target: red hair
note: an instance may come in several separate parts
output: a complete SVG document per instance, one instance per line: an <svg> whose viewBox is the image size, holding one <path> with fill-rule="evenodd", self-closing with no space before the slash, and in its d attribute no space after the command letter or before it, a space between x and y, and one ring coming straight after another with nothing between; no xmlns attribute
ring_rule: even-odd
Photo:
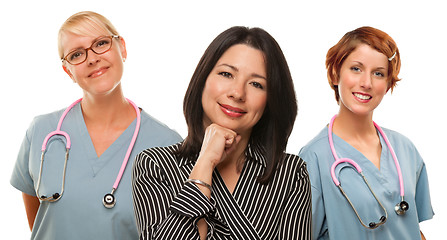
<svg viewBox="0 0 447 240"><path fill-rule="evenodd" d="M326 63L327 75L329 84L334 91L337 102L339 101L339 96L338 87L332 83L338 81L341 67L344 61L356 48L360 44L366 44L389 58L388 73L388 89L393 90L399 80L398 76L401 64L399 51L395 42L388 34L378 29L371 27L361 27L345 34L338 43L329 49L326 58Z"/></svg>

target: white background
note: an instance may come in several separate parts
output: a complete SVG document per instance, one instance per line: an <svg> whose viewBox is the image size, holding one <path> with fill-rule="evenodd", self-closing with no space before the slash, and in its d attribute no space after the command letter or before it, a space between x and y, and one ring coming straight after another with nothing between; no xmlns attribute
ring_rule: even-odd
<svg viewBox="0 0 447 240"><path fill-rule="evenodd" d="M238 1L180 1L95 1L85 0L61 1L1 1L0 6L0 72L1 88L0 147L1 151L0 184L2 221L0 227L2 236L10 236L16 239L27 239L30 235L20 192L10 186L9 180L19 147L28 126L34 116L64 108L82 95L80 88L72 82L62 69L57 50L57 33L60 26L70 15L83 10L97 11L109 18L126 41L128 54L122 83L125 95L149 113L176 130L185 138L186 126L182 112L182 102L189 80L204 50L216 35L233 25L239 25L263 28L273 35L283 49L293 76L298 100L299 110L293 133L289 140L288 152L295 153L323 128L338 108L327 81L324 63L327 50L347 32L361 26L372 26L387 32L397 42L402 58L401 81L393 93L388 93L375 113L374 120L382 126L402 133L412 140L425 160L429 176L432 203L436 214L434 219L421 224L422 230L428 239L439 239L443 236L447 210L441 195L445 195L445 185L446 153L446 108L444 95L447 87L446 70L447 19L442 1L403 1L348 1L344 0L332 1Z"/></svg>

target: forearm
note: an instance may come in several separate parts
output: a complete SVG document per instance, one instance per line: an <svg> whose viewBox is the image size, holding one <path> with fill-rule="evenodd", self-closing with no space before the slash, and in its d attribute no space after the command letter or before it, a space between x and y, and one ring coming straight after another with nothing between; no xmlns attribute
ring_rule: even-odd
<svg viewBox="0 0 447 240"><path fill-rule="evenodd" d="M194 228L195 223L193 219L178 215L179 214L170 214L161 222L155 225L149 226L140 233L140 240L155 240L178 239L189 239L196 240L200 239L199 232Z"/></svg>
<svg viewBox="0 0 447 240"><path fill-rule="evenodd" d="M199 157L197 161L190 174L189 179L196 179L204 182L207 184L212 185L212 175L214 168L214 166L207 160L203 158ZM211 198L211 189L208 188L200 184L196 184L196 185L205 196L209 199Z"/></svg>
<svg viewBox="0 0 447 240"><path fill-rule="evenodd" d="M214 205L200 191L193 183L187 183L172 201L169 206L169 202L159 202L152 199L140 199L137 194L135 206L137 222L139 227L140 239L182 239L188 236L187 239L199 239L199 231L196 230L197 221L206 217L214 210ZM138 204L138 201L143 202L145 206ZM207 229L207 224L205 223L205 229Z"/></svg>
<svg viewBox="0 0 447 240"><path fill-rule="evenodd" d="M140 239L182 239L185 235L189 236L188 239L199 239L199 234L195 226L198 219L206 215L214 209L214 205L210 201L199 189L194 183L185 183L177 194L171 184L167 184L166 179L162 179L149 174L150 171L138 171L138 169L134 172L133 191L134 205L138 230L140 235Z"/></svg>
<svg viewBox="0 0 447 240"><path fill-rule="evenodd" d="M40 206L40 202L38 198L34 196L29 195L25 193L22 193L22 195L24 202L26 212L30 230L32 230L35 220L38 210Z"/></svg>
<svg viewBox="0 0 447 240"><path fill-rule="evenodd" d="M421 240L426 240L426 239L423 233L420 231L421 236Z"/></svg>

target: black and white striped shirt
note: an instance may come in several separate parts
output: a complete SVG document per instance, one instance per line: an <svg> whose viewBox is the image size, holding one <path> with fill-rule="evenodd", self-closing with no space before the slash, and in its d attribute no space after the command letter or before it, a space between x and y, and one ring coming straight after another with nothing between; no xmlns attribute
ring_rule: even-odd
<svg viewBox="0 0 447 240"><path fill-rule="evenodd" d="M205 196L194 183L184 183L196 162L185 159L177 159L174 153L179 147L181 143L172 146L147 149L137 156L133 167L132 180L134 207L140 239L200 239L196 224L199 219L204 217L208 225L208 234L207 239L311 239L311 195L310 182L304 161L295 155L287 154L282 165L278 167L273 179L269 184L263 185L257 182L257 177L263 173L266 165L264 156L250 146L246 152L246 161L237 184L232 195L228 189L216 168L212 177L212 191L210 200Z"/></svg>

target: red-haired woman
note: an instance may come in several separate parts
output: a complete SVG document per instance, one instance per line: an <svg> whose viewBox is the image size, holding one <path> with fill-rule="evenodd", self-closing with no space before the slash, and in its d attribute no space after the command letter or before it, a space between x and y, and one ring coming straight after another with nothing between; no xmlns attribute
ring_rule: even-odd
<svg viewBox="0 0 447 240"><path fill-rule="evenodd" d="M336 100L339 105L339 112L322 131L301 150L299 155L307 162L312 188L313 235L315 239L421 239L422 235L419 228L419 222L432 218L433 214L430 198L426 168L420 155L411 141L399 133L386 129L382 129L373 122L373 113L387 92L395 87L400 69L400 55L394 40L387 34L380 30L370 27L362 27L345 34L341 40L327 52L326 64L329 83L335 93Z"/></svg>

